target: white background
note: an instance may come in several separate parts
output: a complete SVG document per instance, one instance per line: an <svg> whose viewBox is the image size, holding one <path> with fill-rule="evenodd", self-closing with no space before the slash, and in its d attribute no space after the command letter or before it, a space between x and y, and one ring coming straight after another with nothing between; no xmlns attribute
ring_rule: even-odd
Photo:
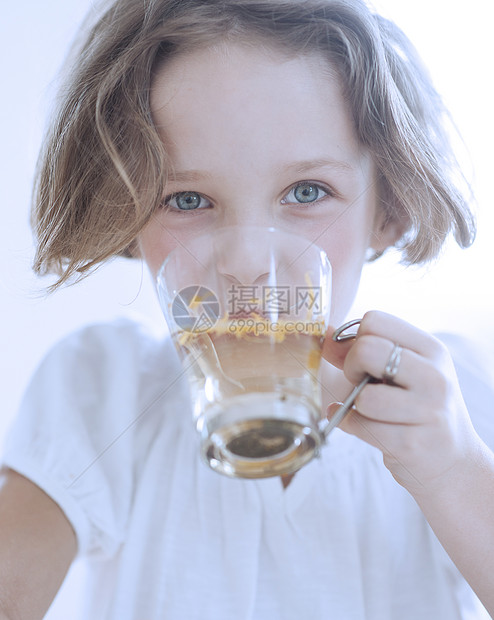
<svg viewBox="0 0 494 620"><path fill-rule="evenodd" d="M54 96L54 79L78 24L92 3L88 0L28 0L3 4L0 26L1 92L0 102L1 144L0 159L0 221L2 242L0 246L0 381L2 400L0 415L0 440L15 412L28 378L41 358L54 341L81 325L123 314L138 312L157 322L162 320L146 270L138 263L119 260L100 270L87 281L47 298L41 294L45 281L35 280L30 272L33 251L28 219L31 185L36 157L50 104ZM391 256L365 269L361 291L353 316L371 308L379 308L399 315L427 329L468 333L492 347L494 308L493 281L491 251L494 220L491 190L494 163L491 148L494 136L492 113L493 98L492 75L494 58L491 25L491 3L483 0L375 0L375 6L385 15L395 20L412 39L424 59L462 134L468 153L464 161L467 174L474 173L473 185L479 207L479 233L474 248L460 252L451 244L440 261L429 269L403 271ZM80 574L76 568L49 615L52 620L75 617L70 610Z"/></svg>

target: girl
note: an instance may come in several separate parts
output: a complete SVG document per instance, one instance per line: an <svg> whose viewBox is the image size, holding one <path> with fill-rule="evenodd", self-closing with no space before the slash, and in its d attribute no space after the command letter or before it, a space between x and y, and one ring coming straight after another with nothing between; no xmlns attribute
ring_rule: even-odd
<svg viewBox="0 0 494 620"><path fill-rule="evenodd" d="M208 470L200 461L187 409L187 388L171 343L128 321L90 327L69 337L51 352L34 377L6 444L0 502L0 610L5 618L42 618L75 555L87 558L91 573L83 618L150 620L161 618L467 618L478 612L472 588L493 613L494 474L493 437L484 400L474 399L485 387L476 375L464 377L464 395L472 404L468 414L450 355L437 339L388 314L367 312L352 343L326 342L322 376L329 412L366 373L388 382L367 386L321 456L290 478L256 481L230 480ZM326 249L334 270L334 327L344 321L356 291L363 262L397 245L409 263L422 263L435 256L451 230L462 247L473 241L474 221L463 197L454 184L455 171L441 127L441 105L404 35L357 0L179 0L116 0L93 27L80 52L40 164L33 220L38 242L35 270L59 272L58 287L117 254L143 259L153 275L174 246L191 246L194 237L230 224L275 226L293 232Z"/></svg>

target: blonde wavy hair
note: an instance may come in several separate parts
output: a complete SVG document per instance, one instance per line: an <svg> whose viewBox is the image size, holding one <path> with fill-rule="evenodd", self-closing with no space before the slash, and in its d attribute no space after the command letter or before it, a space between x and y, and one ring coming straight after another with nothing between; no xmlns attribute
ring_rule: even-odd
<svg viewBox="0 0 494 620"><path fill-rule="evenodd" d="M339 74L360 141L371 151L378 171L380 203L388 221L399 219L407 229L399 243L405 264L423 263L436 256L451 231L462 248L472 244L476 225L464 193L457 187L458 169L443 126L444 108L410 42L394 24L371 12L362 0L136 0L115 0L86 35L62 93L61 104L41 151L34 192L32 223L38 245L33 268L38 274L53 272L60 276L51 289L89 274L93 268L115 255L132 256L137 236L161 204L169 171L166 150L153 124L150 109L150 86L157 67L172 57L230 38L247 42L260 41L293 54L319 53L326 57Z"/></svg>

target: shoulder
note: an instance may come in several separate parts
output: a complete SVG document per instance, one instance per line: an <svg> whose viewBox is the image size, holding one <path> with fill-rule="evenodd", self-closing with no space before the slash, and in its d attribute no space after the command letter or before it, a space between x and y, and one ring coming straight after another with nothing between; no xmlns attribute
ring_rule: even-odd
<svg viewBox="0 0 494 620"><path fill-rule="evenodd" d="M160 390L166 377L178 374L179 360L172 342L165 331L139 320L119 318L108 322L90 324L76 330L58 341L44 358L32 378L24 400L38 409L44 403L64 402L66 406L83 408L87 411L95 409L100 410L117 402L127 401L127 407L132 401L137 407L142 397L151 398L150 392Z"/></svg>
<svg viewBox="0 0 494 620"><path fill-rule="evenodd" d="M103 357L108 355L115 357L118 352L127 352L131 350L144 354L148 351L163 345L165 338L165 332L160 332L152 325L141 320L120 317L111 321L89 324L75 330L58 341L53 347L48 356L58 355L85 354L99 360Z"/></svg>
<svg viewBox="0 0 494 620"><path fill-rule="evenodd" d="M54 345L39 366L24 395L17 415L6 436L3 448L3 463L36 484L61 507L76 532L80 549L113 553L123 538L125 523L129 513L136 475L145 462L151 442L163 426L168 436L174 432L173 415L168 415L164 425L164 410L172 407L179 396L170 390L165 401L156 399L163 391L164 377L159 373L178 364L169 338L141 322L124 318L104 323L88 325L69 334Z"/></svg>
<svg viewBox="0 0 494 620"><path fill-rule="evenodd" d="M110 321L85 325L58 340L48 352L40 366L40 370L57 368L60 375L71 373L104 376L109 380L119 377L121 379L128 371L138 375L160 360L161 365L165 360L171 364L175 355L173 345L164 330L160 331L153 325L140 320L123 317Z"/></svg>

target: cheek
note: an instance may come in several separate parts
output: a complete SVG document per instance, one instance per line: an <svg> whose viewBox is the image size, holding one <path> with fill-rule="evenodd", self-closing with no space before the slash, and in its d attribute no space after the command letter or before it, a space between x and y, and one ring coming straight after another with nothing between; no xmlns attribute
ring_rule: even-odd
<svg viewBox="0 0 494 620"><path fill-rule="evenodd" d="M364 260L360 256L354 260L332 260L333 272L332 303L331 320L333 325L338 325L343 323L352 304L358 289Z"/></svg>
<svg viewBox="0 0 494 620"><path fill-rule="evenodd" d="M354 229L349 231L342 231L337 235L333 235L330 243L321 244L327 253L332 266L332 300L331 323L336 326L343 323L356 295L360 280L362 268L365 262L365 257L368 244L368 239L366 235L358 235Z"/></svg>
<svg viewBox="0 0 494 620"><path fill-rule="evenodd" d="M139 236L138 240L140 253L146 264L154 280L162 264L171 251L180 245L180 241L166 228L162 224L158 218L154 218L144 229Z"/></svg>

